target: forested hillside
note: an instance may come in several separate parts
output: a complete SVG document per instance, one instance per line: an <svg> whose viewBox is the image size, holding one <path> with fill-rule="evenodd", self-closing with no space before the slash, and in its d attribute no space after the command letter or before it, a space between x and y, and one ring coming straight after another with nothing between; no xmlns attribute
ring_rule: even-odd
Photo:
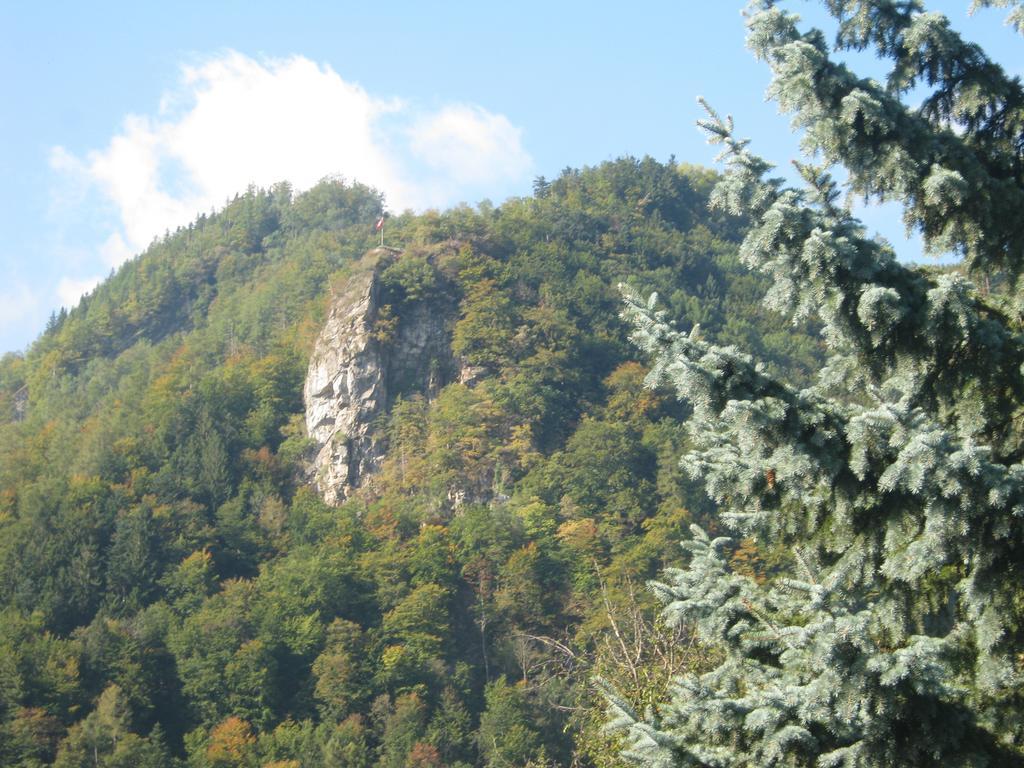
<svg viewBox="0 0 1024 768"><path fill-rule="evenodd" d="M675 559L690 522L715 529L714 509L676 464L688 444L681 425L689 406L642 385L647 363L629 342L617 284L626 282L642 294L667 287L661 303L680 328L717 343L742 345L789 382L804 383L821 360L818 336L762 309L766 279L742 271L736 254L745 223L706 207L717 175L700 168L628 158L538 181L532 198L388 218L387 237L399 256L381 275L388 303L374 331L385 345L396 323L419 306L453 305L452 353L480 374L427 395L399 398L379 426L389 445L380 473L337 508L324 504L308 481L309 442L304 434L302 388L309 356L331 300L375 241L373 226L382 201L373 190L331 179L298 196L285 185L247 191L218 212L161 239L52 323L24 356L8 354L0 364L0 760L4 766L354 766L613 765L615 748L601 728L590 680L599 673L640 706L664 696L669 670L701 670L705 651L654 631L655 611L641 584ZM740 542L728 554L740 573L763 574L783 556Z"/></svg>

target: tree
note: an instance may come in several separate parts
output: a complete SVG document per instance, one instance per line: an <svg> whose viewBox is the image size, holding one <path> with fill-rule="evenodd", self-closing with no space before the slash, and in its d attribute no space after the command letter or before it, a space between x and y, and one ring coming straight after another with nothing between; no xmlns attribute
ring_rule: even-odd
<svg viewBox="0 0 1024 768"><path fill-rule="evenodd" d="M58 768L172 768L178 763L170 757L163 743L161 731L157 727L149 737L144 738L130 731L131 712L128 703L117 685L111 685L103 691L97 701L95 710L79 723L73 726L61 744L54 765Z"/></svg>
<svg viewBox="0 0 1024 768"><path fill-rule="evenodd" d="M485 693L486 709L481 716L478 738L480 755L485 766L525 766L542 751L541 737L533 726L530 709L523 688L516 685L509 685L504 676L487 685Z"/></svg>
<svg viewBox="0 0 1024 768"><path fill-rule="evenodd" d="M837 49L873 49L892 64L885 84L860 78L832 59L821 31L800 32L797 18L770 2L755 3L748 20L750 47L773 68L772 95L804 131L804 147L825 165L798 165L804 188L787 188L713 110L702 124L724 149L727 168L711 203L752 223L740 251L744 263L774 280L765 303L795 318L817 317L833 355L812 386L800 390L772 376L749 356L673 328L651 300L626 296L636 342L655 359L649 382L667 384L692 404L691 445L681 464L720 506L721 521L737 535L793 552L790 573L763 586L728 568L729 542L694 528L689 565L653 585L670 623L690 625L702 642L718 647L721 660L708 673L682 675L669 701L644 718L615 693L610 695L613 723L628 731L626 756L643 765L820 766L1019 765L1023 759L1021 555L1024 544L1024 464L1019 416L1024 399L1024 354L1018 310L1024 251L1024 89L974 46L962 40L943 17L903 0L830 0L825 4L838 21ZM838 202L841 188L826 172L829 164L845 165L850 193L902 203L906 223L919 231L929 252L954 251L963 258L960 269L928 270L902 264ZM1003 295L978 291L967 277L996 278L1009 287ZM915 87L929 89L916 108L900 100Z"/></svg>
<svg viewBox="0 0 1024 768"><path fill-rule="evenodd" d="M411 763L410 754L415 747L419 743L425 729L427 707L416 693L407 693L398 697L393 708L387 715L381 741L379 765L383 768L404 768Z"/></svg>
<svg viewBox="0 0 1024 768"><path fill-rule="evenodd" d="M230 716L211 730L205 752L206 761L210 768L246 768L255 765L256 739L248 722L235 716Z"/></svg>
<svg viewBox="0 0 1024 768"><path fill-rule="evenodd" d="M335 727L331 733L324 748L324 765L352 766L350 768L369 768L372 761L371 750L367 740L367 730L360 715L351 715Z"/></svg>
<svg viewBox="0 0 1024 768"><path fill-rule="evenodd" d="M156 573L156 556L152 522L152 510L146 505L141 505L121 515L116 523L108 553L106 587L111 610L118 613L128 613L136 611L144 604L149 592L153 589Z"/></svg>
<svg viewBox="0 0 1024 768"><path fill-rule="evenodd" d="M381 627L382 636L386 643L377 666L377 677L380 682L395 688L410 688L419 683L431 683L442 671L445 648L451 635L450 620L450 594L443 586L428 583L414 589L383 617Z"/></svg>
<svg viewBox="0 0 1024 768"><path fill-rule="evenodd" d="M336 618L327 629L327 646L312 664L312 672L316 679L314 695L318 702L322 718L326 722L339 722L351 708L353 703L358 700L361 693L359 679L365 665L362 661L365 642L361 628L356 623Z"/></svg>

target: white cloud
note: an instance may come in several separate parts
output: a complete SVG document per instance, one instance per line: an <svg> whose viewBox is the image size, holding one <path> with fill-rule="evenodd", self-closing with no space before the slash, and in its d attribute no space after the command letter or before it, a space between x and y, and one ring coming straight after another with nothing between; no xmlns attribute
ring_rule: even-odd
<svg viewBox="0 0 1024 768"><path fill-rule="evenodd" d="M113 268L118 266L128 259L133 255L133 250L125 241L120 232L114 232L100 245L99 250L100 255L104 264Z"/></svg>
<svg viewBox="0 0 1024 768"><path fill-rule="evenodd" d="M21 283L16 283L0 291L0 334L5 340L5 347L7 346L6 339L9 329L24 323L26 316L31 316L37 314L40 307L39 297L35 293L28 285Z"/></svg>
<svg viewBox="0 0 1024 768"><path fill-rule="evenodd" d="M512 125L505 116L492 114L478 107L458 105L446 107L436 114L423 117L416 121L409 132L412 150L430 166L452 176L457 182L476 185L485 184L495 177L512 178L522 177L530 169L531 159L521 145L521 130Z"/></svg>
<svg viewBox="0 0 1024 768"><path fill-rule="evenodd" d="M89 278L79 279L64 277L59 280L56 290L61 306L68 308L74 308L83 296L97 286L102 279L98 276Z"/></svg>
<svg viewBox="0 0 1024 768"><path fill-rule="evenodd" d="M521 133L507 118L472 105L447 106L431 114L421 114L399 100L374 97L358 85L344 81L331 67L317 64L303 57L258 61L233 51L202 64L184 68L179 89L163 96L155 116L129 115L106 147L79 158L60 146L51 151L50 165L72 189L85 182L96 186L116 211L121 225L107 236L99 251L106 265L116 266L166 231L191 222L200 212L218 207L250 184L265 187L286 179L300 192L330 174L358 180L383 190L392 209L448 204L462 198L470 184L486 194L488 186L524 181L532 163L521 143Z"/></svg>

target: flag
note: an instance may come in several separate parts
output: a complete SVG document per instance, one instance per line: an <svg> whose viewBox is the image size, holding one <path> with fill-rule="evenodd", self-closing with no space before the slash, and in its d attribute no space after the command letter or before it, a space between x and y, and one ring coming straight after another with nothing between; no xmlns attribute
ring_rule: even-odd
<svg viewBox="0 0 1024 768"><path fill-rule="evenodd" d="M376 223L375 227L375 231L379 231L383 228L384 224L384 216L382 215L378 220Z"/></svg>

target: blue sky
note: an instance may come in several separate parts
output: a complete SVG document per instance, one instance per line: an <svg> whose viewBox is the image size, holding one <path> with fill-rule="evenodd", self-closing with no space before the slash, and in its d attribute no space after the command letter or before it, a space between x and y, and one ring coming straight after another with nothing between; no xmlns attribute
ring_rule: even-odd
<svg viewBox="0 0 1024 768"><path fill-rule="evenodd" d="M52 309L76 303L79 295L158 236L253 184L266 185L286 178L301 190L325 175L344 175L382 188L392 208L424 208L528 194L535 175L555 176L563 167L591 165L626 154L712 164L715 155L693 123L702 114L695 97L703 94L720 112L734 114L739 133L753 137L755 150L783 167L799 153L786 118L762 98L770 75L745 49L741 2L520 2L504 4L475 2L367 4L336 0L322 3L204 2L152 3L0 3L0 100L0 174L0 351L22 349L39 333ZM1020 40L993 10L967 17L968 0L928 3L949 15L955 26L1015 74L1021 73ZM911 259L920 255L916 241L904 242L896 210L865 210L865 219ZM824 21L816 3L790 3L812 23Z"/></svg>

